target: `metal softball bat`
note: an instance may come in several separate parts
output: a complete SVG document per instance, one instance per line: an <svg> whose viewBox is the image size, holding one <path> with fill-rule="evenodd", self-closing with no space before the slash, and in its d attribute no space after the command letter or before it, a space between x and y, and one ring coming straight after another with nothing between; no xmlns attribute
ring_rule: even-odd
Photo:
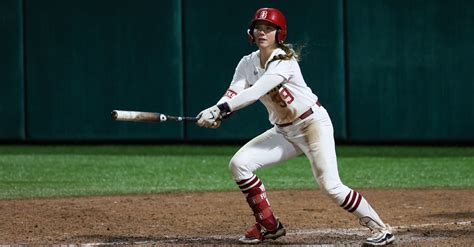
<svg viewBox="0 0 474 247"><path fill-rule="evenodd" d="M154 112L129 111L125 110L113 110L111 113L112 119L118 121L122 121L145 122L158 122L175 121L179 122L184 121L194 121L192 122L198 121L196 117L175 116Z"/></svg>

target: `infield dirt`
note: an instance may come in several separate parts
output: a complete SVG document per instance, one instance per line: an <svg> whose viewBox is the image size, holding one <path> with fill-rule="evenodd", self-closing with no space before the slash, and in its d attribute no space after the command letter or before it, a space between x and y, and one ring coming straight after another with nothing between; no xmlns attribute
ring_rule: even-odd
<svg viewBox="0 0 474 247"><path fill-rule="evenodd" d="M255 221L241 192L204 192L202 193L172 193L148 195L38 199L4 200L0 201L0 245L88 244L141 245L231 245L238 244L237 238ZM394 227L397 240L394 246L474 246L474 190L462 189L376 190L362 188L359 192L365 196L385 221ZM268 191L269 198L275 212L287 228L287 235L277 240L265 241L262 245L316 245L359 246L370 232L359 225L354 216L341 209L320 191L316 190L302 190Z"/></svg>

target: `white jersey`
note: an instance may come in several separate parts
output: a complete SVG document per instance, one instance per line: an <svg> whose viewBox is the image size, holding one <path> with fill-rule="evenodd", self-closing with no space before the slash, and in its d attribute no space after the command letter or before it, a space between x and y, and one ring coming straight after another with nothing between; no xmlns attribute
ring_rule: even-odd
<svg viewBox="0 0 474 247"><path fill-rule="evenodd" d="M265 69L260 67L260 51L256 51L242 58L236 69L230 86L224 96L218 103L228 102L233 111L241 108L253 102L253 98L245 97L245 94L251 94L249 89L253 86L259 83L266 83L272 87L259 87L258 92L254 92L258 98L265 106L269 114L269 121L273 124L283 124L292 122L309 109L317 102L318 98L307 85L304 80L298 63L295 58L288 60L278 60L272 61L274 56L285 53L282 49L278 48L271 55L265 65ZM272 78L272 81L258 80L263 78Z"/></svg>

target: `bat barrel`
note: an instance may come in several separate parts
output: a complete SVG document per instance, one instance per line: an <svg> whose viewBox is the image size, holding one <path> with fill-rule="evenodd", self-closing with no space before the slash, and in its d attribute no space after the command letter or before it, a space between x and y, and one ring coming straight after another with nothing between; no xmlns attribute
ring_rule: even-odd
<svg viewBox="0 0 474 247"><path fill-rule="evenodd" d="M117 121L125 121L146 122L162 122L167 120L165 119L160 118L163 114L152 112L129 111L124 110L113 110L111 114L113 119Z"/></svg>

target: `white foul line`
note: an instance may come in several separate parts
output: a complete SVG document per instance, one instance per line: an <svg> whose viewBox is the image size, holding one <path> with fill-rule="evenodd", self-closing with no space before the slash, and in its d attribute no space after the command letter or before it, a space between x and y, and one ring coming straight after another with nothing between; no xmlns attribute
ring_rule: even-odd
<svg viewBox="0 0 474 247"><path fill-rule="evenodd" d="M362 236L367 235L369 229L360 227L358 228L333 228L311 229L303 229L289 230L287 235L318 235L322 234L345 235L358 235ZM396 230L400 230L418 228L434 227L456 225L471 225L474 223L471 221L457 221L459 222L435 223L430 223L413 225L409 225L393 226L392 229ZM184 237L186 238L178 237L174 238L170 237L163 242L168 243L179 242L180 240L195 241L218 240L222 240L235 239L239 236L227 236L217 235L219 236L195 237ZM106 245L129 245L129 242L116 242L112 243L93 243L81 244L78 246L84 247ZM134 242L133 245L144 245L149 244L160 243L160 241L143 241L141 242ZM324 245L314 245L317 246L326 246Z"/></svg>
<svg viewBox="0 0 474 247"><path fill-rule="evenodd" d="M350 235L366 235L369 228L365 228L359 227L361 228L333 228L311 229L291 230L286 234L291 235L303 235L324 234ZM396 230L400 230L416 228L421 228L441 226L458 225L471 225L473 221L460 221L458 222L436 223L428 223L424 224L412 225L392 226L392 229Z"/></svg>

